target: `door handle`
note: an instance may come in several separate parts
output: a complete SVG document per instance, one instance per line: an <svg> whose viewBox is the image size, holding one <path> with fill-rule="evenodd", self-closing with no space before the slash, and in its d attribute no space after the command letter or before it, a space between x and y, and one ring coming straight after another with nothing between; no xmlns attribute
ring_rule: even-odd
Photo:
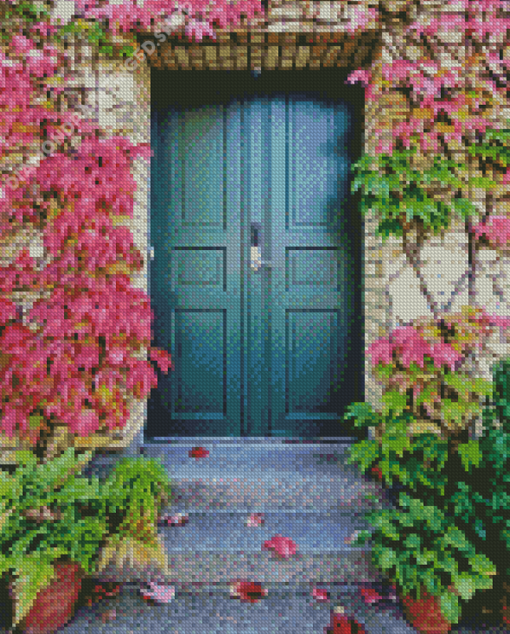
<svg viewBox="0 0 510 634"><path fill-rule="evenodd" d="M250 258L250 267L256 273L262 266L271 267L271 262L262 260L261 247L262 238L261 235L261 224L257 222L251 222L251 235Z"/></svg>

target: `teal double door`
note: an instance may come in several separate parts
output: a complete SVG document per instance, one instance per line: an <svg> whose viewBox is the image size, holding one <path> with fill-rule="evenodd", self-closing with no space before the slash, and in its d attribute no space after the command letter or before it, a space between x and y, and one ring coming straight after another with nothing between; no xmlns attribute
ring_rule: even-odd
<svg viewBox="0 0 510 634"><path fill-rule="evenodd" d="M198 73L183 81L181 73L167 73L167 103L156 102L152 114L152 164L150 242L154 249L150 269L150 298L155 317L153 343L171 352L175 370L158 375L158 387L152 392L148 406L148 433L149 437L194 436L341 436L346 432L341 417L345 405L354 400L359 368L352 350L360 350L356 295L359 277L354 242L361 239L352 229L348 219L353 213L349 190L350 151L356 110L353 104L281 87L274 73L272 88L249 76L244 84L213 70L202 85ZM163 80L158 72L152 82ZM201 95L183 96L194 90Z"/></svg>

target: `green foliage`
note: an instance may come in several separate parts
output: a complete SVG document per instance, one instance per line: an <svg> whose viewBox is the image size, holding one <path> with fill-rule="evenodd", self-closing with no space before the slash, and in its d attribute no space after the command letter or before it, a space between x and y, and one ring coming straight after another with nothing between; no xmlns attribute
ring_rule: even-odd
<svg viewBox="0 0 510 634"><path fill-rule="evenodd" d="M377 414L366 404L350 410L360 412L363 426L372 421L384 427L379 440L366 440L351 446L349 462L358 462L362 471L366 471L376 460L388 485L396 477L408 488L400 494L397 508L389 510L377 510L367 514L367 520L375 529L373 533L366 531L358 536L357 544L371 542L373 563L399 586L404 594L414 593L418 597L422 585L430 594L440 598L443 614L453 624L460 620L462 601L468 601L477 590L492 588L492 576L496 571L497 553L487 545L486 536L495 534L493 526L499 522L501 535L497 548L510 548L510 497L503 489L507 484L502 477L508 467L501 457L510 455L510 442L497 441L502 431L494 429L480 441L471 439L458 445L457 463L448 452L448 441L432 433L421 434L412 438L406 433L413 418L407 413L398 416ZM496 491L490 497L477 491L467 482L489 483ZM501 476L490 477L483 470L485 464L499 464ZM466 390L487 388L474 382ZM495 511L492 515L482 512L483 505ZM452 585L461 597L447 589Z"/></svg>
<svg viewBox="0 0 510 634"><path fill-rule="evenodd" d="M438 184L442 186L449 185L453 191L459 191L465 184L463 180L457 176L457 172L463 172L463 166L440 155L434 157L432 166L427 172L412 168L411 160L416 148L400 152L395 152L391 155L380 155L375 158L365 155L351 167L355 175L351 188L352 193L362 189L362 211L364 215L370 207L379 214L380 220L376 233L382 236L383 241L391 234L399 237L403 235L403 222L410 223L416 219L421 219L425 231L430 230L435 236L443 229L449 227L451 213L453 212L464 218L477 212L476 208L469 200L454 197L449 205L429 194L428 188ZM493 183L484 183L488 188Z"/></svg>
<svg viewBox="0 0 510 634"><path fill-rule="evenodd" d="M433 433L420 434L411 438L408 432L414 417L408 412L395 413L391 410L382 414L373 411L369 403L357 403L349 407L346 417L353 418L357 412L360 418L354 422L355 426L383 427L381 441L368 439L352 445L349 450L348 464L356 462L362 472L366 472L376 461L387 483L391 485L395 477L407 486L415 489L421 485L443 493L446 480L443 468L447 458L448 443Z"/></svg>
<svg viewBox="0 0 510 634"><path fill-rule="evenodd" d="M371 420L385 427L380 440L364 441L352 447L349 461L359 462L365 472L376 459L388 483L396 475L408 489L400 493L398 506L392 510L374 511L366 515L368 520L375 529L371 535L367 530L358 536L358 542L373 542L373 563L396 582L405 594L413 592L419 596L419 589L422 584L431 594L440 598L443 614L452 623L457 623L460 618L462 603L469 601L477 590L493 588L493 574L510 575L509 557L510 547L510 438L509 430L510 360L503 360L493 367L493 385L474 379L466 383L453 373L448 376L448 385L456 389L465 397L476 391L490 397L493 391L493 401L487 400L482 412L484 427L481 438L459 443L456 452L450 452L448 442L433 434L416 435L399 457L399 452L405 445L403 437L400 444L395 440L403 435L410 418L403 416L393 419L371 411L369 407L357 408L366 423ZM447 589L451 584L460 597Z"/></svg>
<svg viewBox="0 0 510 634"><path fill-rule="evenodd" d="M17 580L17 592L22 599L15 616L16 624L24 617L39 590L50 582L53 574L53 560L64 555L81 565L86 574L94 574L100 549L110 534L109 515L121 510L125 518L150 521L154 532L157 512L162 504L169 501L171 493L168 477L162 464L153 459L121 459L103 484L95 475L89 478L79 475L83 467L92 457L91 451L79 457L71 447L60 456L45 464L38 464L32 452L19 452L17 469L14 474L0 473L0 575L9 570ZM23 513L28 510L33 511L44 507L60 514L46 521ZM121 531L135 533L135 528L125 521Z"/></svg>
<svg viewBox="0 0 510 634"><path fill-rule="evenodd" d="M504 428L510 431L510 426L507 421L510 421L510 360L506 359L502 359L493 369L494 381L494 404L499 419ZM489 414L489 408L485 412Z"/></svg>
<svg viewBox="0 0 510 634"><path fill-rule="evenodd" d="M373 546L372 557L374 565L387 574L402 590L404 594L416 593L418 597L422 584L433 596L440 596L444 615L452 624L460 620L461 606L458 597L447 589L452 584L465 601L478 589L492 587L492 581L489 575L495 572L495 565L482 553L478 552L462 531L434 503L433 499L423 501L402 492L400 499L402 509L380 510L367 514L367 519L375 528L372 537Z"/></svg>
<svg viewBox="0 0 510 634"><path fill-rule="evenodd" d="M383 410L383 414L389 414L391 410L395 415L399 415L406 409L407 405L407 398L406 394L402 394L396 390L389 390L383 394L382 398L384 405Z"/></svg>
<svg viewBox="0 0 510 634"><path fill-rule="evenodd" d="M5 12L5 18L8 18L13 15L18 15L23 17L28 22L37 22L43 18L48 18L49 14L46 10L32 3L23 1L15 5L9 5L9 8ZM12 38L12 33L9 33L9 38Z"/></svg>

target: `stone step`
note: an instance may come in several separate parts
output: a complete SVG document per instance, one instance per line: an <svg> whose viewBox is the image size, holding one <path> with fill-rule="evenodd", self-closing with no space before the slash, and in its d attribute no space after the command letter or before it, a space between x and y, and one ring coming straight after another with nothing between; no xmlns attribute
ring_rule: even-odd
<svg viewBox="0 0 510 634"><path fill-rule="evenodd" d="M345 583L356 581L378 581L382 577L372 565L370 546L352 546L344 542L355 530L372 529L359 513L337 512L316 513L275 511L265 514L263 526L249 527L245 524L249 514L216 511L200 512L188 512L189 521L186 525L159 528L159 534L167 554L170 567L169 581L213 583L226 582L245 577L261 583L288 583L306 579L310 582ZM264 542L279 534L290 539L296 544L296 553L284 560L274 552L261 549ZM111 564L99 576L105 580L122 580L147 579L153 574L153 569L141 574L126 565L121 576Z"/></svg>
<svg viewBox="0 0 510 634"><path fill-rule="evenodd" d="M212 442L208 439L193 439L193 441L162 445L145 445L142 453L147 457L160 457L167 470L172 484L171 510L175 512L186 512L190 510L240 510L254 512L277 510L323 511L332 510L369 510L389 505L384 501L382 486L362 476L356 466L346 464L348 444L321 444L247 443L234 442L228 443ZM107 474L117 459L114 455L97 456L86 472L102 476ZM195 446L204 446L210 453L206 458L189 458L189 451Z"/></svg>
<svg viewBox="0 0 510 634"><path fill-rule="evenodd" d="M383 601L376 605L366 605L360 594L360 585L344 586L332 584L322 584L318 587L328 590L330 596L327 602L319 603L311 595L314 584L304 583L264 584L269 593L256 603L244 603L230 597L229 586L225 584L199 585L193 587L175 583L176 595L170 603L163 605L148 605L142 599L136 586L125 585L118 598L98 606L80 608L71 622L62 629L63 634L83 634L91 632L98 634L194 634L205 632L209 634L314 634L323 634L326 627L330 624L332 611L335 606L342 605L347 613L364 626L367 634L415 634L414 630L403 617L398 603ZM116 610L116 618L103 623L100 614L113 606Z"/></svg>

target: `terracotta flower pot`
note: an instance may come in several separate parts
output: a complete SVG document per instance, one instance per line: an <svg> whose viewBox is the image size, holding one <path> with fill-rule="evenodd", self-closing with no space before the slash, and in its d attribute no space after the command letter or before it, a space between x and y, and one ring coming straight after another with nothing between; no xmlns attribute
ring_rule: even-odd
<svg viewBox="0 0 510 634"><path fill-rule="evenodd" d="M79 564L72 562L58 562L54 564L56 575L49 585L39 592L29 611L20 624L21 630L27 634L51 634L68 623L74 615L75 606L80 592L84 573ZM16 590L11 581L9 585L11 597L15 598Z"/></svg>
<svg viewBox="0 0 510 634"><path fill-rule="evenodd" d="M417 601L410 595L402 596L402 605L406 617L415 629L424 634L447 634L451 629L451 625L446 619L441 612L440 599L429 594L422 588L421 598Z"/></svg>

